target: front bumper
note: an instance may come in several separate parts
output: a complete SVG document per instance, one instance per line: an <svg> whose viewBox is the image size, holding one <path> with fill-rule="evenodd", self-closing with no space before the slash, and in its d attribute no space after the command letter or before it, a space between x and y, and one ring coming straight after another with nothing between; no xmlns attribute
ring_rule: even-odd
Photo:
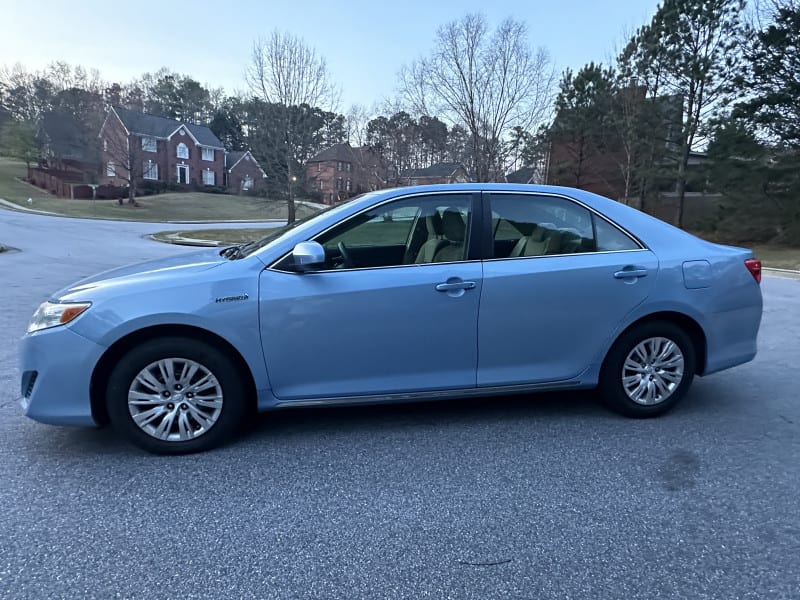
<svg viewBox="0 0 800 600"><path fill-rule="evenodd" d="M21 342L21 394L20 403L26 415L30 418L43 423L58 425L96 426L92 414L90 396L90 383L93 370L106 348L91 341L65 327L55 327L24 336Z"/></svg>

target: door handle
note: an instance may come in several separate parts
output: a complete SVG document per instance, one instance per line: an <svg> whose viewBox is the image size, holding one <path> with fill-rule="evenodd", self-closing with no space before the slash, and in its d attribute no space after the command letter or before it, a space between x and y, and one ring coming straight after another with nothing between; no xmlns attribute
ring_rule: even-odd
<svg viewBox="0 0 800 600"><path fill-rule="evenodd" d="M614 277L618 279L622 279L637 278L644 277L648 275L648 270L644 268L638 267L626 267L621 270L614 273Z"/></svg>
<svg viewBox="0 0 800 600"><path fill-rule="evenodd" d="M441 283L436 285L435 288L438 291L444 292L456 290L465 290L472 289L476 287L476 283L472 281L462 281L458 282Z"/></svg>

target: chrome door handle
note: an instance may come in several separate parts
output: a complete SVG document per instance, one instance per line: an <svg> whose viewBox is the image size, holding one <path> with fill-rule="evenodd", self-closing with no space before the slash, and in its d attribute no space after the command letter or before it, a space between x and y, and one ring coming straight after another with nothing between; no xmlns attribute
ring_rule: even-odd
<svg viewBox="0 0 800 600"><path fill-rule="evenodd" d="M471 281L461 281L463 282L441 283L436 285L435 288L438 291L445 292L455 290L463 290L472 289L476 287L476 283Z"/></svg>
<svg viewBox="0 0 800 600"><path fill-rule="evenodd" d="M644 277L648 275L648 270L643 268L627 268L621 270L614 273L614 278L620 279L635 278Z"/></svg>

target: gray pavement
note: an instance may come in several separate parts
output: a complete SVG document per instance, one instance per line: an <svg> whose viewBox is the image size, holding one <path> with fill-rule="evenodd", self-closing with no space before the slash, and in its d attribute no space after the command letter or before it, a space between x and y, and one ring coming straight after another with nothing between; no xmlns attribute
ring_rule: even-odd
<svg viewBox="0 0 800 600"><path fill-rule="evenodd" d="M245 438L214 453L166 459L143 454L115 438L110 430L54 428L24 419L18 406L17 345L32 310L51 292L84 275L124 263L184 251L141 238L159 226L51 218L0 211L0 240L22 251L0 254L0 577L1 598L800 598L800 406L796 375L800 357L800 280L764 278L765 310L757 361L698 381L683 404L666 417L647 421L627 420L608 413L588 394L573 393L384 407L286 411L262 416Z"/></svg>

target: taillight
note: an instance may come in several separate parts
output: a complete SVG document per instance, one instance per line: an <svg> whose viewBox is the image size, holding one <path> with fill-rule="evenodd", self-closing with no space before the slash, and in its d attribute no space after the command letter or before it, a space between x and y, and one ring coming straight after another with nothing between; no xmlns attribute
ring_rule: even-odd
<svg viewBox="0 0 800 600"><path fill-rule="evenodd" d="M762 263L760 260L751 258L744 261L747 268L757 283L761 282Z"/></svg>

